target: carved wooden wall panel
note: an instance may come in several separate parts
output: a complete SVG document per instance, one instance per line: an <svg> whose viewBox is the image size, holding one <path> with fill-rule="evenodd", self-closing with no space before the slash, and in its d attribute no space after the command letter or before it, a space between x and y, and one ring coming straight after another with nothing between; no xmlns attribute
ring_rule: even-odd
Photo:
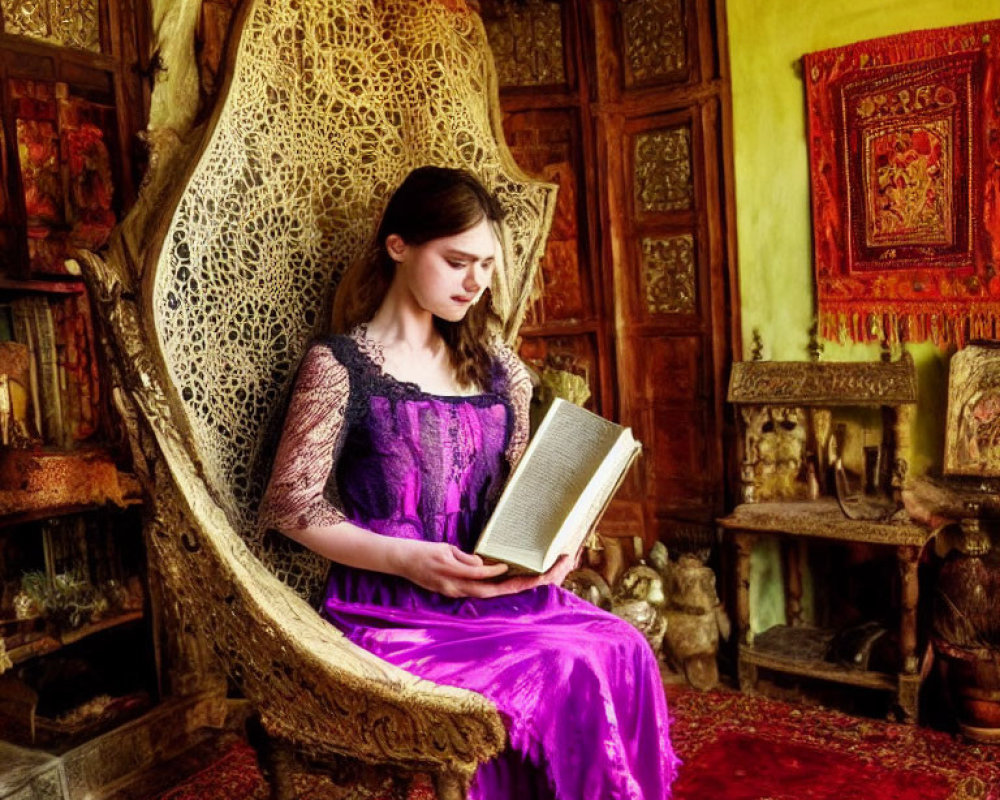
<svg viewBox="0 0 1000 800"><path fill-rule="evenodd" d="M575 2L544 0L484 0L480 7L500 76L506 140L520 166L531 174L560 185L560 189L551 232L534 287L534 298L522 328L521 356L536 369L562 369L584 378L591 393L587 406L607 414L613 413L609 336L595 267L595 204L591 195L586 117L588 107L585 70L580 65L579 8Z"/></svg>
<svg viewBox="0 0 1000 800"><path fill-rule="evenodd" d="M619 32L620 52L625 52L624 69L624 84L631 87L683 80L688 72L688 42L690 33L684 0L634 0L627 3L621 3L621 12Z"/></svg>
<svg viewBox="0 0 1000 800"><path fill-rule="evenodd" d="M727 220L732 218L732 195L728 156L728 79L723 54L725 14L722 0L518 0L483 0L483 12L501 77L506 135L517 160L525 169L561 184L560 207L536 289L539 295L523 329L522 357L537 367L550 366L586 375L600 411L632 426L645 445L644 454L605 519L604 533L690 541L710 536L715 517L724 511L727 473L722 442L725 375L740 327L734 313L735 259ZM559 55L565 63L562 71L551 62Z"/></svg>
<svg viewBox="0 0 1000 800"><path fill-rule="evenodd" d="M583 378L591 394L585 406L594 410L599 393L599 382L598 351L594 336L588 334L567 336L530 337L524 340L519 352L521 358L537 370L546 368L566 371Z"/></svg>
<svg viewBox="0 0 1000 800"><path fill-rule="evenodd" d="M683 401L703 394L705 377L702 365L704 354L701 336L677 337L660 337L649 342L647 352L644 391L647 396L655 396L666 401Z"/></svg>
<svg viewBox="0 0 1000 800"><path fill-rule="evenodd" d="M496 60L500 84L506 87L528 87L559 85L567 83L567 71L563 43L562 3L555 0L483 0L481 6L484 25Z"/></svg>
<svg viewBox="0 0 1000 800"><path fill-rule="evenodd" d="M647 131L636 136L634 140L633 157L634 201L637 215L642 216L656 213L691 209L694 204L694 189L692 177L690 128L685 125L671 128Z"/></svg>
<svg viewBox="0 0 1000 800"><path fill-rule="evenodd" d="M656 494L658 506L685 509L710 502L714 488L711 482L702 478L711 471L710 450L712 442L703 435L708 427L704 412L700 409L661 405L653 408L651 415L652 427L646 441L652 441L650 457L652 461L648 484Z"/></svg>
<svg viewBox="0 0 1000 800"><path fill-rule="evenodd" d="M725 315L724 279L728 257L717 232L725 225L717 189L719 168L707 143L719 140L717 109L720 100L710 92L704 97L681 97L685 104L673 109L671 93L650 100L649 114L632 114L627 92L622 101L629 113L607 119L608 152L621 154L618 176L619 188L608 193L613 240L620 242L624 260L615 275L627 322L618 341L619 386L633 422L653 444L646 462L649 522L658 537L669 539L678 519L703 525L704 537L708 539L715 516L725 508L725 467L721 443L723 386L720 377L727 363L729 322Z"/></svg>
<svg viewBox="0 0 1000 800"><path fill-rule="evenodd" d="M102 51L100 16L101 10L99 0L3 0L2 7L3 32L11 34L25 36L60 46L76 48L97 53Z"/></svg>
<svg viewBox="0 0 1000 800"><path fill-rule="evenodd" d="M695 259L695 240L693 235L685 233L676 236L658 237L643 237L640 241L642 282L645 304L644 313L649 316L671 314L697 314L697 267Z"/></svg>
<svg viewBox="0 0 1000 800"><path fill-rule="evenodd" d="M526 325L537 326L559 320L582 320L592 315L591 304L587 283L588 270L581 260L579 209L581 200L579 122L576 115L566 111L526 111L507 115L504 124L506 140L519 165L533 175L559 185L559 193L551 230L541 267L536 276L535 298L526 318Z"/></svg>

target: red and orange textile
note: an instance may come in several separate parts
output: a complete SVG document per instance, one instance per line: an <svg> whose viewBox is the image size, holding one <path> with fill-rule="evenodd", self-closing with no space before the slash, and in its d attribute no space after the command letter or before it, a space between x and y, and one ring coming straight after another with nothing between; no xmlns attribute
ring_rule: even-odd
<svg viewBox="0 0 1000 800"><path fill-rule="evenodd" d="M804 55L803 62L807 104L815 272L820 330L825 337L863 341L931 340L942 345L1000 336L1000 20L941 29L916 31Z"/></svg>

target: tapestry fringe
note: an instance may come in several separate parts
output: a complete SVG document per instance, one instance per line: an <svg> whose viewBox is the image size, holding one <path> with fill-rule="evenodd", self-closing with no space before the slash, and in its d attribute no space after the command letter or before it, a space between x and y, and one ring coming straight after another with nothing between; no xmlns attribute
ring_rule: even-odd
<svg viewBox="0 0 1000 800"><path fill-rule="evenodd" d="M929 341L941 349L955 348L960 349L970 342L980 340L995 341L1000 339L1000 304L992 304L987 307L957 311L902 311L898 309L875 308L859 310L828 309L819 313L819 332L824 338L845 344L850 342L867 343L884 343L891 346L906 342L915 343Z"/></svg>

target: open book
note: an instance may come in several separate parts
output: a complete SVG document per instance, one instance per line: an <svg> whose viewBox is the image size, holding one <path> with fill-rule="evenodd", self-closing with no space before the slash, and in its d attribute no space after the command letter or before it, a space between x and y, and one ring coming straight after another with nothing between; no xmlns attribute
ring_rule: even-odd
<svg viewBox="0 0 1000 800"><path fill-rule="evenodd" d="M558 397L551 404L507 484L476 545L475 552L485 559L506 562L512 566L511 572L541 573L548 570L562 553L574 555L596 525L641 449L630 430Z"/></svg>

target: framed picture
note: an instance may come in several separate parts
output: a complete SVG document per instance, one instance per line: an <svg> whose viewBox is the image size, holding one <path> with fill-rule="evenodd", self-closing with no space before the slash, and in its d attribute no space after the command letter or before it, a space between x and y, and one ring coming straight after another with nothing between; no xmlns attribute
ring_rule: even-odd
<svg viewBox="0 0 1000 800"><path fill-rule="evenodd" d="M949 474L988 477L1000 476L1000 343L970 345L952 357L950 367L945 455L945 472Z"/></svg>

